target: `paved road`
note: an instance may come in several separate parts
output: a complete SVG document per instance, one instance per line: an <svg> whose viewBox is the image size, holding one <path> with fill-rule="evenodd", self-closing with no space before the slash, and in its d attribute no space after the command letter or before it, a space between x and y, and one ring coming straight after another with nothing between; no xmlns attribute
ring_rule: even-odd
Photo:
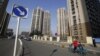
<svg viewBox="0 0 100 56"><path fill-rule="evenodd" d="M54 45L52 45L48 44L35 41L27 41L23 40L24 50L24 56L81 56L76 53L69 52L68 48L62 48L58 46ZM88 53L88 55L86 56L100 56L92 53Z"/></svg>
<svg viewBox="0 0 100 56"><path fill-rule="evenodd" d="M0 38L0 56L12 56L13 54L13 49L14 43L14 39L9 39L11 40L5 39L1 40Z"/></svg>

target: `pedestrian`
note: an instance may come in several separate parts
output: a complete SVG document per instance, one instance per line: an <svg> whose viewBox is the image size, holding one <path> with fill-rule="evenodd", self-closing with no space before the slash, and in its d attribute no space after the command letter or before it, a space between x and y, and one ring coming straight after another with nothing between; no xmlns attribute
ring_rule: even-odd
<svg viewBox="0 0 100 56"><path fill-rule="evenodd" d="M79 42L78 47L83 47L81 43L82 42Z"/></svg>
<svg viewBox="0 0 100 56"><path fill-rule="evenodd" d="M77 48L79 44L79 43L75 38L72 44L74 47L73 52L76 52Z"/></svg>
<svg viewBox="0 0 100 56"><path fill-rule="evenodd" d="M82 52L84 49L81 43L82 42L79 42L78 47L80 52Z"/></svg>
<svg viewBox="0 0 100 56"><path fill-rule="evenodd" d="M96 47L97 47L96 44L94 37L93 39L93 46Z"/></svg>

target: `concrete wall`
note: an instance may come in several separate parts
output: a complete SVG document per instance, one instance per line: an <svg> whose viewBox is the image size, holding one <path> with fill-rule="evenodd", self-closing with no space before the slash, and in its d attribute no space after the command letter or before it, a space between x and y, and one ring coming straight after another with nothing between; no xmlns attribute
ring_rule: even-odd
<svg viewBox="0 0 100 56"><path fill-rule="evenodd" d="M71 44L72 42L72 36L68 36L67 39L67 43Z"/></svg>
<svg viewBox="0 0 100 56"><path fill-rule="evenodd" d="M92 37L86 37L87 44L93 44Z"/></svg>

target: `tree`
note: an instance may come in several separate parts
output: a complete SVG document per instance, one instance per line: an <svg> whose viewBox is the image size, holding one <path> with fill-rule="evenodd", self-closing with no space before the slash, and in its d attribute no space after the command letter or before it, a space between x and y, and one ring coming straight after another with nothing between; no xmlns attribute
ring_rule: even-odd
<svg viewBox="0 0 100 56"><path fill-rule="evenodd" d="M5 34L7 34L7 36L13 36L13 32L9 32Z"/></svg>
<svg viewBox="0 0 100 56"><path fill-rule="evenodd" d="M38 35L43 36L42 32L40 31L38 31Z"/></svg>
<svg viewBox="0 0 100 56"><path fill-rule="evenodd" d="M29 36L33 36L34 34L34 29L29 35Z"/></svg>
<svg viewBox="0 0 100 56"><path fill-rule="evenodd" d="M34 30L34 35L38 35L38 30Z"/></svg>
<svg viewBox="0 0 100 56"><path fill-rule="evenodd" d="M34 30L30 33L30 36L37 35L43 36L41 35L44 35L40 32L42 31Z"/></svg>

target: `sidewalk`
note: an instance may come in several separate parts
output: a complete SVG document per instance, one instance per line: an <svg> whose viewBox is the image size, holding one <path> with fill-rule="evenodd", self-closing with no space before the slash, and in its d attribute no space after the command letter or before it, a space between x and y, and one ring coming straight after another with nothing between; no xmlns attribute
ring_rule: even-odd
<svg viewBox="0 0 100 56"><path fill-rule="evenodd" d="M50 41L46 41L38 40L34 40L32 41L36 41L48 44L56 45L60 46L63 45L67 47L68 45L68 43L66 42L62 42Z"/></svg>
<svg viewBox="0 0 100 56"><path fill-rule="evenodd" d="M87 49L91 51L98 52L100 53L100 47L96 46L98 47L89 46L86 46Z"/></svg>
<svg viewBox="0 0 100 56"><path fill-rule="evenodd" d="M13 39L9 40L6 38L2 38L4 39L0 39L0 56L13 56L13 52L14 40Z"/></svg>

